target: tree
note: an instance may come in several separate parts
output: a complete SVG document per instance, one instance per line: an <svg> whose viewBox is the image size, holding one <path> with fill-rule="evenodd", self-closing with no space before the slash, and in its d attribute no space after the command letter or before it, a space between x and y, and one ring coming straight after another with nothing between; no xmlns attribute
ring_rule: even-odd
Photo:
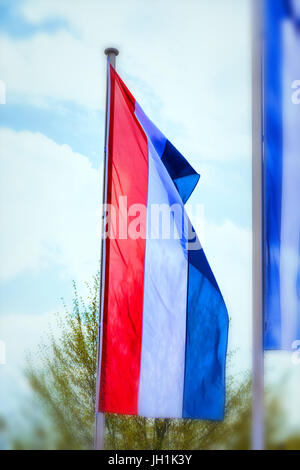
<svg viewBox="0 0 300 470"><path fill-rule="evenodd" d="M33 421L33 431L29 437L15 439L14 448L22 448L89 449L93 447L97 356L98 319L99 311L99 276L95 276L93 285L89 288L89 294L86 302L79 296L74 282L74 297L72 311L64 305L65 314L56 318L60 328L60 334L48 333L48 340L40 344L37 356L30 355L25 373L35 398L35 405L39 411ZM251 381L246 374L242 383L238 385L232 379L228 379L226 418L222 423L193 420L149 419L139 417L106 415L106 447L110 449L243 449L249 448L249 439L251 408ZM274 436L277 427L278 405L275 399L271 397L269 406L272 418L268 424L269 447L274 447ZM300 439L294 438L293 444ZM40 415L45 417L42 421Z"/></svg>

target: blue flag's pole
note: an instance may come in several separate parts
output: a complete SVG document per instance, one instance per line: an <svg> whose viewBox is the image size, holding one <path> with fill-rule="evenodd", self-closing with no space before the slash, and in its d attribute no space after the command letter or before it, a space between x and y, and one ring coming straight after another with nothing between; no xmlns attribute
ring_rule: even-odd
<svg viewBox="0 0 300 470"><path fill-rule="evenodd" d="M103 210L102 223L102 234L100 276L100 308L99 317L98 340L97 369L96 401L95 420L95 425L94 448L97 450L104 450L105 419L104 413L99 412L100 375L101 373L102 341L102 326L104 297L105 275L105 240L103 235L105 226L105 214ZM107 198L107 168L108 148L109 114L109 69L110 63L115 69L116 63L116 57L119 53L117 49L113 48L108 48L104 51L107 56L107 72L106 95L105 129L104 146L103 184L102 208L106 204Z"/></svg>
<svg viewBox="0 0 300 470"><path fill-rule="evenodd" d="M252 349L253 359L252 366L253 370L252 381L252 450L262 450L264 447L264 358L263 335L264 289L264 223L263 158L263 97L262 74L263 67L262 56L262 16L263 0L252 0L252 228L253 232L252 263L252 273L253 295L252 299L253 321L252 329L253 333Z"/></svg>

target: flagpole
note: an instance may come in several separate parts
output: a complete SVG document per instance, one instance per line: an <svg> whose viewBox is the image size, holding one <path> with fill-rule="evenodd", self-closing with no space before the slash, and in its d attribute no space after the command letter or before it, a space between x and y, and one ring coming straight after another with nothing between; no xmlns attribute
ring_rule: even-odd
<svg viewBox="0 0 300 470"><path fill-rule="evenodd" d="M103 210L102 223L101 263L100 268L100 309L99 318L98 337L97 368L96 402L95 417L95 427L94 446L95 450L104 450L105 423L105 417L104 413L99 412L99 404L100 382L101 369L102 347L102 324L104 300L105 272L105 239L103 235L104 234L105 220L105 213ZM107 169L108 147L109 125L110 86L109 79L109 66L112 65L115 69L116 65L116 57L120 52L114 48L107 48L104 52L107 57L107 70L106 93L105 129L104 146L103 184L103 194L102 201L103 207L107 200Z"/></svg>
<svg viewBox="0 0 300 470"><path fill-rule="evenodd" d="M263 97L262 74L262 0L252 0L252 7L252 229L253 233L252 260L252 293L253 297L252 308L253 321L252 328L252 422L252 450L263 450L264 446L264 351L263 342L264 284L264 210L263 157Z"/></svg>

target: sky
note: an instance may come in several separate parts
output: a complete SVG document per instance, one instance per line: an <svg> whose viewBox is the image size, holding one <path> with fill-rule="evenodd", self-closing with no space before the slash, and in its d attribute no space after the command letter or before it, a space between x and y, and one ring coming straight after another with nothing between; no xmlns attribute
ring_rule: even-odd
<svg viewBox="0 0 300 470"><path fill-rule="evenodd" d="M118 47L117 70L147 114L202 176L188 204L188 210L225 299L231 320L229 346L235 358L229 365L229 373L241 374L250 367L251 362L251 77L249 0L171 0L144 2L137 0L24 0L0 1L0 78L6 89L6 104L0 104L0 260L0 340L6 343L6 365L0 365L0 376L5 386L0 391L0 415L15 416L28 393L23 377L24 355L27 350L34 350L55 312L61 310L61 296L70 304L72 297L72 280L77 281L79 290L84 294L84 281L90 281L99 268L100 248L100 208L102 193L103 152L106 61L103 52L107 46Z"/></svg>

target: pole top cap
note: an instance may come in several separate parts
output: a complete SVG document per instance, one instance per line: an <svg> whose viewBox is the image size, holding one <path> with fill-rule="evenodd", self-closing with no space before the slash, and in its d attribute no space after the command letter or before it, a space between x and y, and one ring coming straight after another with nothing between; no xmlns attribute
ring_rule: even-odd
<svg viewBox="0 0 300 470"><path fill-rule="evenodd" d="M119 52L118 49L111 47L110 48L106 48L104 52L107 56L112 55L112 54L116 56L118 56Z"/></svg>

